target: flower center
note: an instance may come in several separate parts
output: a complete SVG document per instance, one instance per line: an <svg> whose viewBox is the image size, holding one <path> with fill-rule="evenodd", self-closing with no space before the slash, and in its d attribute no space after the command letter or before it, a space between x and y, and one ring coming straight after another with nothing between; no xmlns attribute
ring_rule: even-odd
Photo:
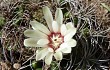
<svg viewBox="0 0 110 70"><path fill-rule="evenodd" d="M49 36L48 34L49 44L48 43L49 47L51 47L54 51L60 47L60 46L64 41L64 36L61 35L61 33L51 33Z"/></svg>

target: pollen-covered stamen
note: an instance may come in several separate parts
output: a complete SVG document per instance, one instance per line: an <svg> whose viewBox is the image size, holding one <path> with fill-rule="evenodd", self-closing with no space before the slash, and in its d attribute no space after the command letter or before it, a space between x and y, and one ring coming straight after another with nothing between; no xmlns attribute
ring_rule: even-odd
<svg viewBox="0 0 110 70"><path fill-rule="evenodd" d="M48 46L49 44L49 48L50 47L54 50L58 49L63 42L64 40L63 41L64 37L60 34L62 33L50 33L52 34L48 35L49 42Z"/></svg>

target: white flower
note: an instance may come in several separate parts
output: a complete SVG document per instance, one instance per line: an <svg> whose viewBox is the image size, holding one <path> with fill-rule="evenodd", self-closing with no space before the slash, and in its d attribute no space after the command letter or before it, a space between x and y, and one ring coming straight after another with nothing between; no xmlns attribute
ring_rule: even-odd
<svg viewBox="0 0 110 70"><path fill-rule="evenodd" d="M52 14L49 8L47 7L43 7L43 11L44 17L47 23L48 27L48 28L42 24L36 21L31 21L30 23L32 26L33 30L29 30L31 29L25 31L24 34L26 36L31 38L29 38L24 40L24 44L25 46L34 47L42 47L36 51L36 59L37 61L42 59L46 61L44 62L48 65L50 65L52 61L53 55L55 59L58 60L62 60L63 56L62 54L67 53L71 53L71 47L75 47L76 45L76 40L72 39L72 38L75 34L76 33L76 29L72 24L72 22L66 23L68 24L63 24L63 14L60 8L57 9L55 15L55 20L53 20Z"/></svg>

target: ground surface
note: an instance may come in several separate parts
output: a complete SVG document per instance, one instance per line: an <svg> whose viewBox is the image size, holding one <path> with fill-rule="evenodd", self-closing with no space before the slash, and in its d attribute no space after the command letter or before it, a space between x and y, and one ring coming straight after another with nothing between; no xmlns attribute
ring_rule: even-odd
<svg viewBox="0 0 110 70"><path fill-rule="evenodd" d="M71 54L64 56L64 58L61 62L60 66L57 66L57 65L54 61L50 68L50 70L53 70L56 66L56 69L55 70L59 70L59 69L63 70L67 70L67 69L71 70L78 69L89 70L87 69L96 70L105 70L110 68L110 11L104 7L101 3L103 3L109 7L110 9L110 0L77 0L65 1L61 0L61 2L59 3L53 0L8 0L1 0L0 3L0 34L1 40L0 53L1 51L0 58L0 70L18 70L18 69L22 70L26 70L27 67L30 70L34 69L34 70L38 69L39 70L43 67L42 61L38 62L40 64L39 66L36 62L35 64L35 56L34 54L37 48L26 48L23 44L24 39L26 38L23 33L26 29L30 28L29 21L33 19L45 24L45 21L43 17L42 8L44 6L48 6L51 10L54 15L57 7L63 8L63 13L65 17L64 18L64 22L67 22L72 20L77 28L77 33L74 38L77 40L78 44L75 49L73 49ZM32 64L38 65L38 67L33 67Z"/></svg>

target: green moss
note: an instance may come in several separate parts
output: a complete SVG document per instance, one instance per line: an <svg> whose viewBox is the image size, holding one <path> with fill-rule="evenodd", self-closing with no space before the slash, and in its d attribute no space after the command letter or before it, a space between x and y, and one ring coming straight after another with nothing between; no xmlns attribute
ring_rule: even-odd
<svg viewBox="0 0 110 70"><path fill-rule="evenodd" d="M59 70L59 67L57 62L55 61L54 60L51 64L50 69L53 70L54 69L55 70Z"/></svg>
<svg viewBox="0 0 110 70"><path fill-rule="evenodd" d="M5 20L6 19L1 16L0 19L0 27L4 25Z"/></svg>

